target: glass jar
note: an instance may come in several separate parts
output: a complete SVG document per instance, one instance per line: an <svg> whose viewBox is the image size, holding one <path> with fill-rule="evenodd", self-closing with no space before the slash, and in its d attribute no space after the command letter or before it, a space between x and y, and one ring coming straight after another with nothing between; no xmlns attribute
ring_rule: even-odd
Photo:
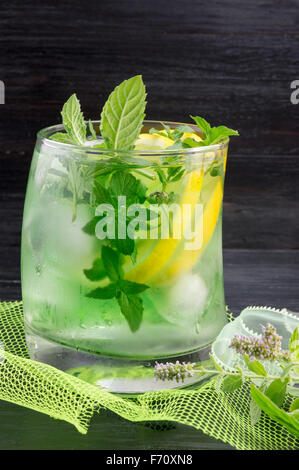
<svg viewBox="0 0 299 470"><path fill-rule="evenodd" d="M39 132L30 171L24 211L22 237L22 290L27 340L31 358L50 364L97 384L107 386L111 391L129 392L149 390L162 387L154 383L151 367L154 361L191 358L200 351L206 351L226 322L222 262L222 197L228 140L216 145L174 150L114 151L91 147L94 142L88 141L84 148L49 140L52 134L63 130L62 126L53 126ZM143 133L151 128L162 129L161 122L144 121ZM167 122L173 128L182 124ZM193 126L194 132L201 133L197 127ZM94 126L97 130L100 122L94 122Z"/></svg>

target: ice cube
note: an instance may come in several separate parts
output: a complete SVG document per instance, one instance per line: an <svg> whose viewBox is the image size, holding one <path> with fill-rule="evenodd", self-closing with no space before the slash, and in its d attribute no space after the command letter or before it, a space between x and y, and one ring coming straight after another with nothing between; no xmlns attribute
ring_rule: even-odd
<svg viewBox="0 0 299 470"><path fill-rule="evenodd" d="M64 264L72 269L85 267L89 267L92 263L96 255L99 242L96 238L86 234L82 229L92 218L94 215L93 211L86 205L82 204L77 204L77 215L74 221L72 219L73 212L72 201L67 199L60 199L49 204L45 211L45 216L47 219L46 225L48 229L48 243L53 257L54 252Z"/></svg>
<svg viewBox="0 0 299 470"><path fill-rule="evenodd" d="M197 323L204 310L208 295L208 289L205 282L200 275L191 273L184 273L177 281L172 288L170 294L170 307L169 312L167 315L167 319L172 322L183 326L190 322Z"/></svg>

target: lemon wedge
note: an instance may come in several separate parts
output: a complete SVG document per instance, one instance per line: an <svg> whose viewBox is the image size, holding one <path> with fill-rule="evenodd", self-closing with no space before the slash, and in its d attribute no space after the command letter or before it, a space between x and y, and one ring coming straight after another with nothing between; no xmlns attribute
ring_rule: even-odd
<svg viewBox="0 0 299 470"><path fill-rule="evenodd" d="M161 136L161 134L157 134L153 133L155 134L140 134L140 136L138 140L136 145L138 145L139 140L141 137L141 146L144 142L145 146L147 146L147 143L151 140L148 138L154 136L155 138L162 137L162 139L164 139L164 136ZM183 142L186 138L191 138L198 142L202 141L203 139L197 134L196 133L184 132L182 138ZM174 141L168 138L166 130L161 130L160 132L164 134L165 134L165 139L169 142L171 142L172 143L167 143L163 140L160 142L163 146L163 142L164 141L165 142L165 147L161 146L162 147L157 147L157 149L162 149L167 147L173 144L175 142ZM148 150L148 148L144 147L143 150ZM135 147L138 151L140 149L135 146ZM170 129L171 133L174 129ZM158 142L158 139L155 140Z"/></svg>
<svg viewBox="0 0 299 470"><path fill-rule="evenodd" d="M166 136L165 137L159 134L155 134L144 133L140 134L138 139L136 142L135 146L135 150L144 151L151 151L161 150L173 145L174 141L170 139Z"/></svg>
<svg viewBox="0 0 299 470"><path fill-rule="evenodd" d="M176 239L171 237L167 239L161 239L155 242L154 246L142 259L138 264L128 270L125 275L126 279L141 283L149 282L153 284L167 283L184 271L190 270L200 256L212 236L217 223L221 207L223 194L222 179L219 177L203 213L203 242L200 249L191 251L179 250L181 244L184 240ZM188 174L180 201L180 205L189 204L193 209L198 202L203 182L203 169L198 169ZM173 140L158 134L150 134L142 133L136 143L135 149L140 150L161 150L166 148L173 144ZM202 140L200 136L194 133L184 132L183 139L190 137L199 142ZM174 216L174 225L182 224L180 217ZM191 210L191 218L195 210ZM190 223L189 219L183 223ZM182 225L182 234L184 229Z"/></svg>
<svg viewBox="0 0 299 470"><path fill-rule="evenodd" d="M201 247L197 250L181 251L167 266L164 270L159 272L152 280L154 284L160 284L169 281L182 273L190 270L197 261L213 235L219 216L221 209L223 194L223 187L221 178L219 177L214 189L203 213L203 239Z"/></svg>
<svg viewBox="0 0 299 470"><path fill-rule="evenodd" d="M191 138L198 142L202 141L203 140L200 136L195 133L184 132L183 136L182 137L183 142L186 138Z"/></svg>
<svg viewBox="0 0 299 470"><path fill-rule="evenodd" d="M167 239L160 239L148 256L140 264L136 266L125 275L126 279L136 282L146 282L154 277L165 267L177 248L180 244L182 240L176 238L170 237ZM202 186L203 178L203 170L194 170L188 177L184 192L180 201L180 205L187 204L191 206L189 217L191 219L193 215L193 211L195 206L198 201L200 191ZM180 216L174 215L173 227L182 224L181 229L181 233L184 233L184 230L183 223ZM187 225L191 222L185 219L184 224ZM174 227L174 232L176 231Z"/></svg>

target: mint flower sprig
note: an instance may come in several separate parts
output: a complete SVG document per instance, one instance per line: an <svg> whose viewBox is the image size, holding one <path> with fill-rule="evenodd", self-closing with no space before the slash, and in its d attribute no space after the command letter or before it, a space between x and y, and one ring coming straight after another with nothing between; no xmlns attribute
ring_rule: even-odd
<svg viewBox="0 0 299 470"><path fill-rule="evenodd" d="M192 377L198 369L196 369L196 363L184 363L186 362L180 363L177 359L176 363L166 362L165 364L156 362L154 370L154 374L155 378L165 381L166 380L174 380L174 379L178 382L184 382L185 378Z"/></svg>
<svg viewBox="0 0 299 470"><path fill-rule="evenodd" d="M282 359L288 361L290 360L290 351L282 351L281 344L282 337L278 335L276 330L269 322L266 326L262 326L263 336L261 339L254 337L248 338L243 335L235 335L232 339L231 343L229 347L235 349L237 353L242 355L247 354L251 362L255 359L262 360L268 360L273 361L278 359Z"/></svg>
<svg viewBox="0 0 299 470"><path fill-rule="evenodd" d="M211 367L190 362L162 363L156 363L153 373L156 380L184 382L186 378L190 378L197 374L198 378L207 378L216 375L216 392L231 393L240 388L244 383L249 381L251 389L250 416L251 424L255 425L259 420L263 411L283 426L292 434L299 438L299 382L299 327L295 328L289 342L289 351L284 351L281 347L281 339L274 326L268 323L263 329L263 337L257 341L237 334L231 341L230 347L235 349L238 354L242 355L244 362L244 368L237 368L235 372L229 372L223 369L211 355ZM271 362L277 361L281 368L281 373L276 375L269 374L262 363L258 359ZM287 410L283 408L287 392L293 397L292 403ZM288 384L291 388L287 390Z"/></svg>

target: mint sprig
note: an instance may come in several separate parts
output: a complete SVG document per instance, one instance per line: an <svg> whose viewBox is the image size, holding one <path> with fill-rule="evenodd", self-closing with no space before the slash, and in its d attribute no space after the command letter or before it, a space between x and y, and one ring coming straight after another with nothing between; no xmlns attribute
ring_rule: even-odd
<svg viewBox="0 0 299 470"><path fill-rule="evenodd" d="M120 260L119 253L110 247L108 246L102 246L102 263L107 275L111 282L106 287L98 287L87 294L87 297L97 299L111 299L116 298L120 308L121 312L125 317L132 332L136 332L139 328L142 320L143 312L143 301L139 294L145 291L149 286L139 283L133 282L123 279L123 273ZM88 270L89 279L92 271L92 278L97 272L98 265L97 267L94 262L92 270Z"/></svg>
<svg viewBox="0 0 299 470"><path fill-rule="evenodd" d="M204 138L202 141L194 143L195 144L191 146L201 146L214 145L225 139L230 136L239 135L238 131L229 128L225 126L212 127L205 119L198 116L194 116L190 115L190 116L195 122L202 132Z"/></svg>
<svg viewBox="0 0 299 470"><path fill-rule="evenodd" d="M243 356L244 362L234 372L223 369L210 354L210 361L199 363L179 363L156 363L153 376L162 380L173 380L184 382L185 377L189 377L195 374L202 378L215 377L215 393L233 393L249 382L251 387L250 394L251 401L249 406L250 422L252 426L256 425L261 417L262 411L286 428L290 433L299 438L299 404L298 391L299 377L298 373L299 335L298 326L293 332L289 344L289 350L282 356L276 358L281 369L276 375L271 375L260 361L254 358L261 356L261 350L257 347L251 358L240 349L239 354ZM267 324L268 332L273 333L269 337L270 342L274 344L276 334L272 325ZM247 338L241 335L242 346L246 348L252 338ZM292 395L293 399L288 407L288 400ZM265 362L274 360L271 356ZM265 344L265 353L268 349ZM235 343L233 338L231 344Z"/></svg>
<svg viewBox="0 0 299 470"><path fill-rule="evenodd" d="M198 127L202 132L203 133L203 137L205 140L208 136L211 129L211 125L203 118L198 116L195 117L191 115L190 116L195 122Z"/></svg>
<svg viewBox="0 0 299 470"><path fill-rule="evenodd" d="M132 150L137 139L140 133L143 121L146 102L145 100L146 96L145 87L140 74L123 82L118 86L114 90L110 95L103 108L101 115L101 121L100 130L107 149L128 150Z"/></svg>
<svg viewBox="0 0 299 470"><path fill-rule="evenodd" d="M198 141L191 137L183 138L185 132L194 133L194 129L185 125L179 126L173 129L163 123L162 124L164 129L162 131L154 128L150 129L149 133L153 134L154 133L165 136L174 141L173 145L167 147L167 150L177 150L195 147L214 145L230 136L239 135L238 131L229 128L225 126L212 127L203 117L189 115L194 121L203 134L203 140Z"/></svg>

